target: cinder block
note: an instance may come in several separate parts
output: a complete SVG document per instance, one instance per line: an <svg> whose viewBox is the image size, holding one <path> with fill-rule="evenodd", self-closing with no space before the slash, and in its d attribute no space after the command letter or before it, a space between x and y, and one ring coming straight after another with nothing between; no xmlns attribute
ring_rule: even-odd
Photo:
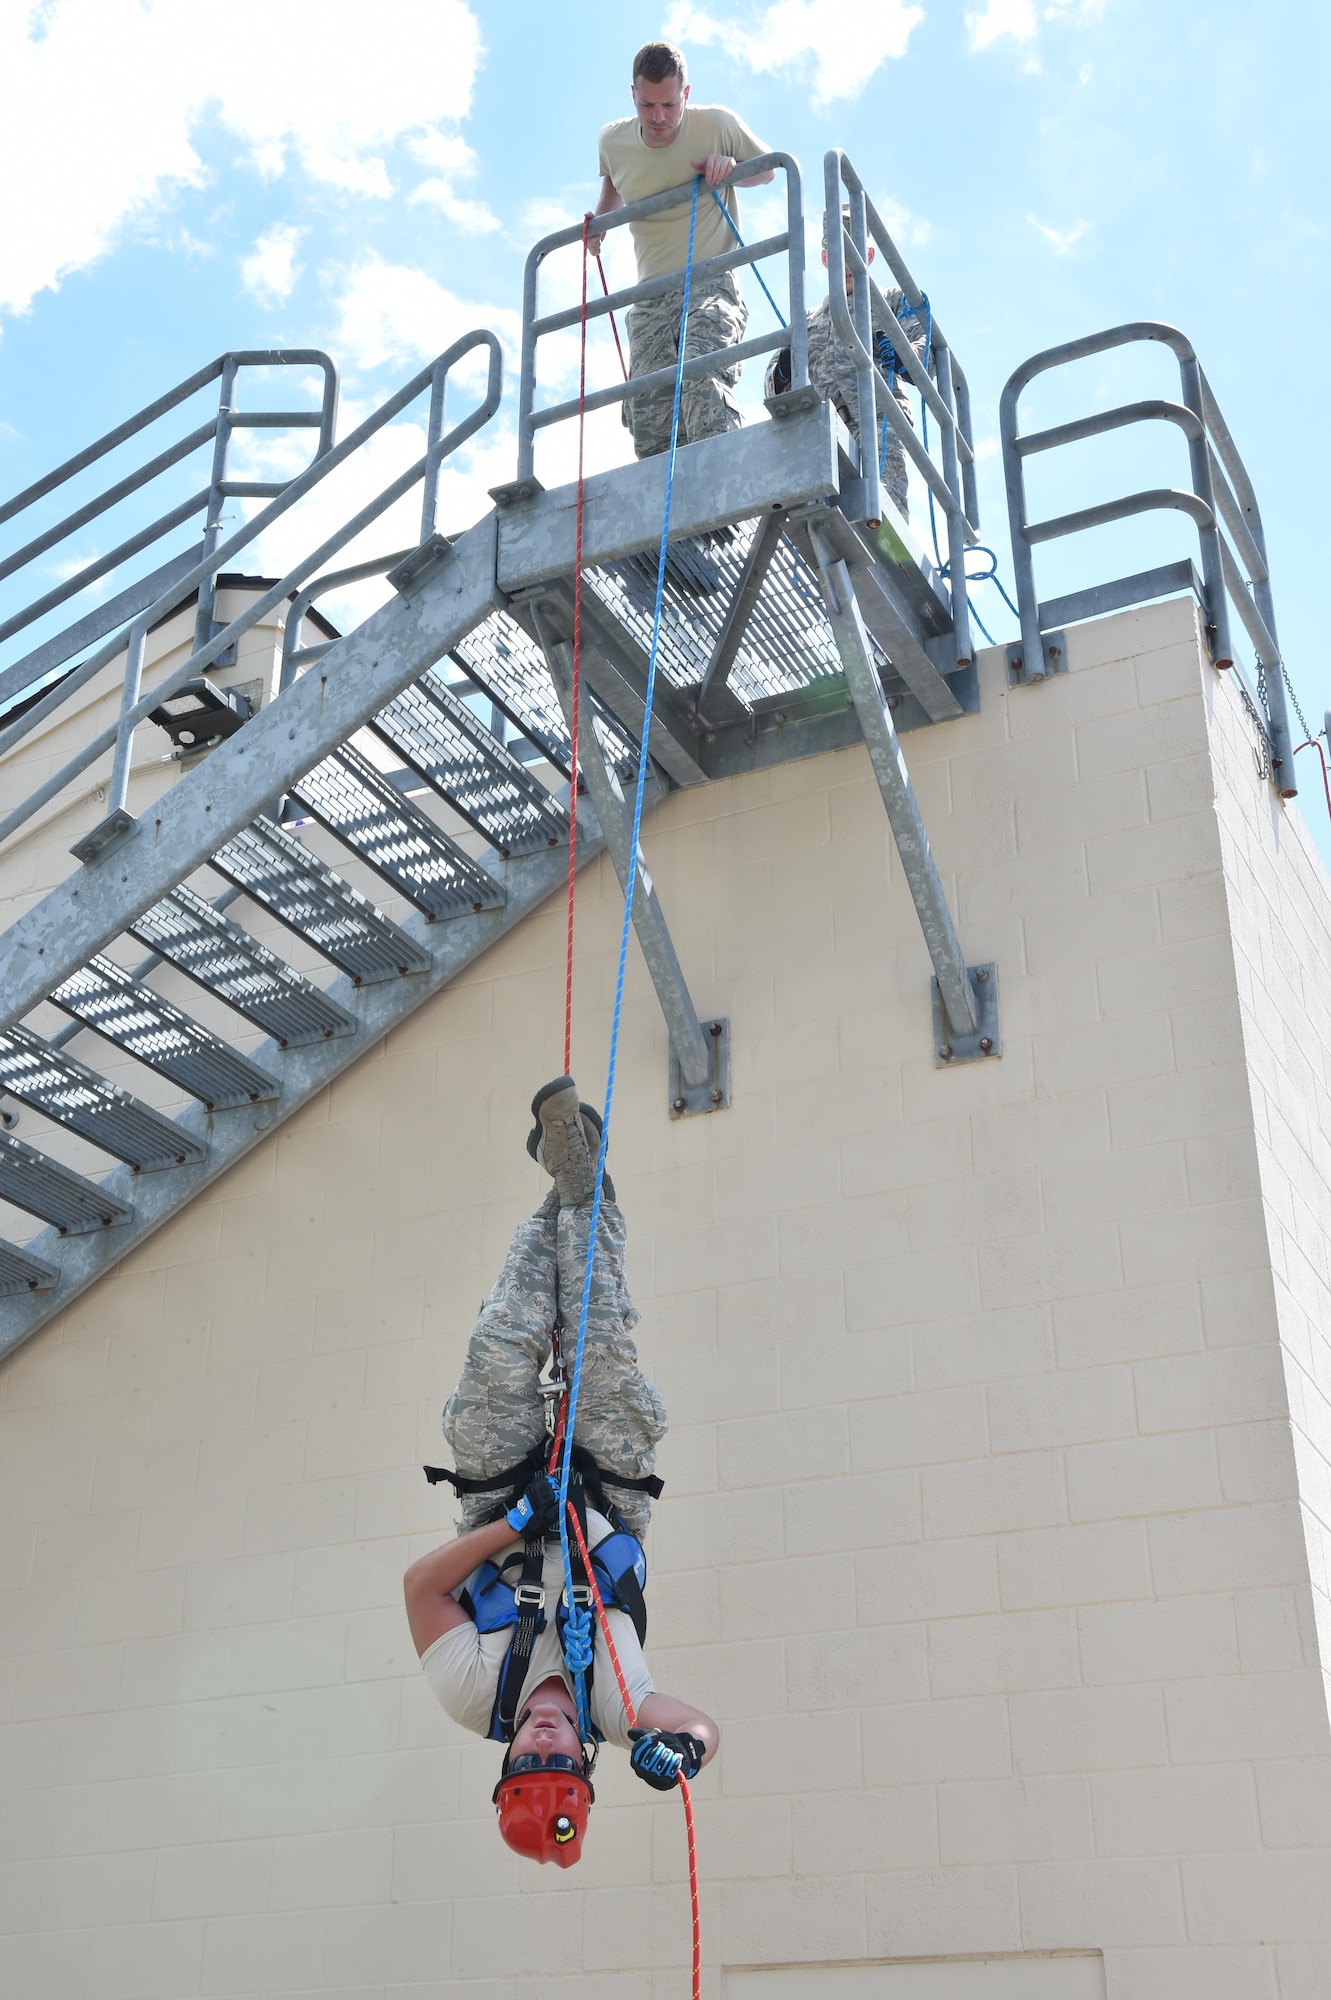
<svg viewBox="0 0 1331 2000"><path fill-rule="evenodd" d="M1152 1567L1158 1589L1171 1595L1194 1591L1259 1590L1266 1586L1302 1583L1308 1572L1299 1508L1293 1501L1261 1506L1230 1506L1225 1509L1158 1518L1148 1524Z"/></svg>
<svg viewBox="0 0 1331 2000"><path fill-rule="evenodd" d="M1075 1688L1012 1695L1009 1704L1014 1770L1022 1776L1061 1771L1089 1771L1165 1763L1168 1758L1163 1701L1159 1687L1146 1685L1129 1687Z"/></svg>
<svg viewBox="0 0 1331 2000"><path fill-rule="evenodd" d="M788 1707L795 1710L839 1709L844 1710L926 1699L930 1691L925 1626L893 1624L853 1632L835 1631L787 1640L785 1648L785 1690Z"/></svg>
<svg viewBox="0 0 1331 2000"><path fill-rule="evenodd" d="M859 1717L833 1711L800 1716L731 1721L726 1731L723 1778L726 1797L774 1795L780 1798L814 1792L835 1792L853 1789L861 1782Z"/></svg>
<svg viewBox="0 0 1331 2000"><path fill-rule="evenodd" d="M1262 1764L1255 1773L1262 1839L1267 1848L1331 1848L1331 1758L1324 1756Z"/></svg>
<svg viewBox="0 0 1331 2000"><path fill-rule="evenodd" d="M182 1626L186 1591L186 1572L182 1570L162 1570L91 1579L80 1587L77 1635L80 1643L94 1644L110 1641L148 1637L178 1631Z"/></svg>
<svg viewBox="0 0 1331 2000"><path fill-rule="evenodd" d="M869 1949L865 1925L863 1880L859 1875L810 1877L785 1881L725 1883L722 1891L720 1944L727 1963L791 1962L805 1963L864 1956Z"/></svg>
<svg viewBox="0 0 1331 2000"><path fill-rule="evenodd" d="M871 1547L894 1542L914 1542L922 1533L919 1482L913 1471L868 1474L840 1480L809 1481L789 1488L782 1496L785 1553L795 1556ZM771 1504L766 1495L746 1495L745 1499Z"/></svg>
<svg viewBox="0 0 1331 2000"><path fill-rule="evenodd" d="M1205 1353L1139 1363L1136 1372L1139 1424L1144 1433L1175 1431L1288 1416L1288 1409L1279 1351L1264 1344L1213 1350Z"/></svg>
<svg viewBox="0 0 1331 2000"><path fill-rule="evenodd" d="M1011 1744L1007 1727L1007 1704L995 1696L978 1700L931 1700L866 1711L863 1717L863 1782L872 1786L906 1784L941 1784L950 1779L1011 1777Z"/></svg>
<svg viewBox="0 0 1331 2000"><path fill-rule="evenodd" d="M763 1416L753 1416L716 1427L717 1471L722 1488L758 1487L775 1480L787 1481L835 1476L849 1471L850 1457L847 1436L847 1412L836 1407Z"/></svg>
<svg viewBox="0 0 1331 2000"><path fill-rule="evenodd" d="M1047 1229L1042 1232L978 1246L980 1297L985 1306L1004 1307L1106 1291L1122 1281L1118 1229L1108 1224L1086 1223L1065 1229Z"/></svg>
<svg viewBox="0 0 1331 2000"><path fill-rule="evenodd" d="M993 1453L1005 1454L1135 1436L1136 1424L1132 1369L1122 1365L1072 1371L993 1384L987 1392L988 1426Z"/></svg>
<svg viewBox="0 0 1331 2000"><path fill-rule="evenodd" d="M392 1871L393 1831L390 1827L374 1827L279 1839L272 1843L269 1906L274 1909L327 1909L384 1902L388 1898Z"/></svg>
<svg viewBox="0 0 1331 2000"><path fill-rule="evenodd" d="M1086 1938L1114 1937L1116 1949L1183 1944L1187 1939L1177 1861L1165 1858L1154 1860L1060 1862L1022 1865L1017 1872L1023 1946L1029 1950L1062 1950L1083 1948Z"/></svg>
<svg viewBox="0 0 1331 2000"><path fill-rule="evenodd" d="M940 1858L947 1867L1043 1860L1055 1854L1063 1860L1090 1859L1094 1851L1088 1779L1080 1776L1053 1776L941 1785L938 1792Z"/></svg>
<svg viewBox="0 0 1331 2000"><path fill-rule="evenodd" d="M929 1538L973 1535L1055 1525L1067 1518L1061 1467L1054 1456L1045 1452L1026 1452L926 1469L922 1475L924 1531Z"/></svg>
<svg viewBox="0 0 1331 2000"><path fill-rule="evenodd" d="M1145 1523L1117 1521L1013 1533L998 1538L997 1549L1000 1593L1005 1610L1023 1610L1138 1598L1150 1594L1152 1583Z"/></svg>
<svg viewBox="0 0 1331 2000"><path fill-rule="evenodd" d="M1254 1772L1242 1765L1175 1769L1122 1771L1098 1775L1091 1781L1096 1853L1108 1856L1175 1856L1202 1851L1249 1853L1260 1845Z"/></svg>
<svg viewBox="0 0 1331 2000"><path fill-rule="evenodd" d="M1074 1448L1066 1453L1068 1509L1075 1521L1151 1515L1167 1510L1217 1506L1221 1499L1214 1433L1200 1429L1151 1438L1125 1439L1113 1443Z"/></svg>
<svg viewBox="0 0 1331 2000"><path fill-rule="evenodd" d="M792 1872L797 1876L873 1873L886 1869L918 1869L938 1865L937 1793L933 1787L893 1785L890 1789L864 1790L838 1795L820 1795L794 1800L792 1813L793 1845Z"/></svg>
<svg viewBox="0 0 1331 2000"><path fill-rule="evenodd" d="M936 1622L929 1627L930 1680L935 1699L1014 1692L1071 1685L1079 1680L1074 1613L1062 1610L1048 1610Z"/></svg>
<svg viewBox="0 0 1331 2000"><path fill-rule="evenodd" d="M1296 1849L1278 1854L1185 1857L1181 1864L1189 1937L1200 1944L1245 1944L1257 1938L1331 1944L1331 1904L1326 1895L1325 1856Z"/></svg>
<svg viewBox="0 0 1331 2000"><path fill-rule="evenodd" d="M1209 1763L1326 1756L1331 1745L1325 1698L1320 1678L1313 1670L1265 1674L1217 1675L1179 1682L1164 1689L1171 1758L1175 1763Z"/></svg>
<svg viewBox="0 0 1331 2000"><path fill-rule="evenodd" d="M1120 1229L1125 1283L1132 1284L1164 1283L1182 1277L1214 1275L1264 1268L1269 1262L1269 1248L1261 1205L1255 1200L1180 1209L1151 1217L1125 1217Z"/></svg>
<svg viewBox="0 0 1331 2000"><path fill-rule="evenodd" d="M977 1388L955 1388L857 1402L849 1411L851 1464L858 1473L975 1458L987 1454L988 1446L984 1394Z"/></svg>
<svg viewBox="0 0 1331 2000"><path fill-rule="evenodd" d="M1153 1681L1179 1681L1205 1672L1217 1677L1239 1672L1239 1661L1232 1600L1225 1595L1180 1598L1084 1607L1077 1614L1082 1676L1089 1685Z"/></svg>
<svg viewBox="0 0 1331 2000"><path fill-rule="evenodd" d="M1054 1303L1052 1308L1059 1365L1065 1368L1081 1368L1200 1349L1203 1344L1201 1287L1192 1279L1156 1286L1138 1286Z"/></svg>
<svg viewBox="0 0 1331 2000"><path fill-rule="evenodd" d="M857 1604L857 1562L867 1558L853 1558L847 1553L726 1566L713 1576L718 1595L721 1636L731 1640L825 1631L845 1623L847 1607ZM679 1629L661 1597L662 1583L668 1587L676 1580L665 1576L653 1585L654 1616L659 1614L663 1628L674 1634ZM690 1572L683 1595L690 1596L699 1590L701 1579Z"/></svg>
<svg viewBox="0 0 1331 2000"><path fill-rule="evenodd" d="M1169 1995L1171 2000L1286 2000L1287 1986L1277 1983L1276 1952L1268 1946L1206 1948L1186 1945L1160 1950L1151 1949L1114 1951L1111 1961L1115 1980L1125 2000L1156 2000L1156 1996ZM1314 2000L1314 1989L1310 1988L1305 1999ZM1301 1991L1296 2000L1305 2000Z"/></svg>
<svg viewBox="0 0 1331 2000"><path fill-rule="evenodd" d="M868 1949L872 1957L950 1958L1019 1951L1021 1942L1016 1871L1010 1867L949 1868L904 1870L868 1876L865 1885Z"/></svg>
<svg viewBox="0 0 1331 2000"><path fill-rule="evenodd" d="M309 1985L312 1969L322 1964L323 1918L318 1912L229 1915L210 1921L206 1929L200 1993L207 1996L269 1995L285 1989L295 1992Z"/></svg>

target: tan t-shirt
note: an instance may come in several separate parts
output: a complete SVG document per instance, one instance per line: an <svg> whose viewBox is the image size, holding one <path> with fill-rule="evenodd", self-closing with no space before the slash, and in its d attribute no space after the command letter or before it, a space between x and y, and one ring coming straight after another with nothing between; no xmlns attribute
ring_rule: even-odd
<svg viewBox="0 0 1331 2000"><path fill-rule="evenodd" d="M470 1620L439 1637L421 1657L421 1666L430 1687L446 1712L461 1726L483 1736L488 1735L501 1670L514 1630L512 1626L482 1634ZM560 1545L555 1539L547 1543L543 1582L546 1592L547 1624L534 1643L523 1692L555 1673L573 1694L572 1680L563 1662L554 1613L564 1583ZM592 1691L592 1719L606 1741L629 1749L627 1716L598 1621L593 1614L596 1629ZM624 1612L611 1608L607 1615L635 1713L654 1688L631 1620ZM610 1523L593 1509L588 1509L588 1541L593 1550L610 1531ZM506 1546L493 1560L501 1563L510 1550Z"/></svg>
<svg viewBox="0 0 1331 2000"><path fill-rule="evenodd" d="M693 161L721 153L740 161L756 158L769 150L728 107L686 105L679 133L669 147L654 149L643 143L636 115L604 126L599 139L599 172L609 178L627 206L694 178ZM686 204L631 223L640 281L683 269L687 257L690 205ZM694 249L695 263L738 246L712 194L703 186L699 192ZM738 222L738 206L733 185L723 193L731 216Z"/></svg>

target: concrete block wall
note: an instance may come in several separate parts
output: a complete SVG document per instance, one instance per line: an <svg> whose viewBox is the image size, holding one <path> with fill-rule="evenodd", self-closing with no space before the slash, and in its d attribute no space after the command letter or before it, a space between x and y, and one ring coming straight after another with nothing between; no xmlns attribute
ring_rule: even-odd
<svg viewBox="0 0 1331 2000"><path fill-rule="evenodd" d="M1326 1031L1302 1029L1331 961L1331 896L1296 817L1270 805L1236 691L1204 665L1189 604L1129 613L1073 633L1067 676L1009 692L1000 654L983 655L981 714L907 739L907 753L969 957L999 964L1003 1060L943 1073L932 1064L927 960L862 749L672 797L644 843L701 1010L732 1019L735 1105L722 1116L668 1120L665 1035L641 964L631 965L613 1143L645 1356L673 1411L650 1550L656 1680L719 1714L725 1746L698 1786L708 1995L833 1993L986 2000L1322 2000L1331 1982L1331 1735L1324 1684L1326 1369L1317 1334L1329 1163L1307 1092ZM417 1467L439 1453L438 1410L512 1226L544 1190L523 1149L531 1090L562 1065L562 913L548 906L271 1138L0 1370L0 1980L32 2000L328 1995L344 2000L684 1995L689 1927L680 1814L605 1756L585 1862L573 1877L517 1862L492 1832L495 1752L452 1727L419 1678L399 1605L402 1567L451 1524ZM619 898L600 864L580 883L575 1067L589 1096L602 1090Z"/></svg>

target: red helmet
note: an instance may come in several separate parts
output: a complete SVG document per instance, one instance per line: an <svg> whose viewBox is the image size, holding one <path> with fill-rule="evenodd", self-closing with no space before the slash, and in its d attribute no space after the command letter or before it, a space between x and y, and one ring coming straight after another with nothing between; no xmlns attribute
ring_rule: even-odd
<svg viewBox="0 0 1331 2000"><path fill-rule="evenodd" d="M567 1869L579 1861L594 1793L589 1778L572 1767L572 1759L559 1757L550 1763L564 1768L530 1768L502 1775L494 1791L500 1835L515 1852L541 1863L552 1862Z"/></svg>

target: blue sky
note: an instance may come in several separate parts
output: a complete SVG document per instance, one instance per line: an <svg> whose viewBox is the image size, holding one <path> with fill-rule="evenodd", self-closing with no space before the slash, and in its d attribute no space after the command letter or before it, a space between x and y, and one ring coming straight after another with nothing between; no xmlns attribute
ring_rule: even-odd
<svg viewBox="0 0 1331 2000"><path fill-rule="evenodd" d="M463 330L489 323L512 349L525 248L594 199L597 128L627 111L629 63L638 42L667 31L690 53L695 100L732 104L765 140L799 157L816 208L824 150L843 146L878 199L969 374L983 459L982 518L1011 581L995 440L998 393L1012 368L1037 349L1133 316L1169 319L1192 337L1250 468L1264 512L1284 651L1313 728L1331 699L1322 641L1322 530L1315 501L1329 437L1320 373L1328 299L1324 100L1328 10L1289 0L1257 10L1233 0L812 0L552 6L529 0L355 0L0 0L0 156L11 197L0 220L0 492L12 491L227 346L326 346L342 366L345 422L367 411ZM1181 441L1141 429L1038 468L1032 503L1050 513L1142 485L1184 483ZM1160 519L1055 550L1039 570L1042 595L1190 551L1186 523ZM1116 401L1172 392L1162 353L1136 350L1045 384L1028 404L1031 427ZM445 526L465 526L513 464L507 411L445 481ZM415 455L420 433L405 424L356 473L362 498ZM1331 858L1331 834L1311 751L1298 761L1307 819ZM290 440L259 432L250 443L256 468L302 462ZM610 415L593 425L592 463L625 456L624 432ZM550 356L549 391L567 391L577 353L568 339ZM996 637L1013 629L990 587L974 597ZM615 357L603 325L592 350L593 379L612 380ZM571 438L551 440L546 480L568 477ZM772 193L746 197L746 235L774 214ZM549 297L572 298L576 266L551 268ZM272 565L294 546L276 536L257 555ZM105 545L90 528L73 552L84 561ZM771 309L749 288L755 331ZM745 399L755 404L762 384L751 366ZM402 520L386 545L415 539Z"/></svg>

